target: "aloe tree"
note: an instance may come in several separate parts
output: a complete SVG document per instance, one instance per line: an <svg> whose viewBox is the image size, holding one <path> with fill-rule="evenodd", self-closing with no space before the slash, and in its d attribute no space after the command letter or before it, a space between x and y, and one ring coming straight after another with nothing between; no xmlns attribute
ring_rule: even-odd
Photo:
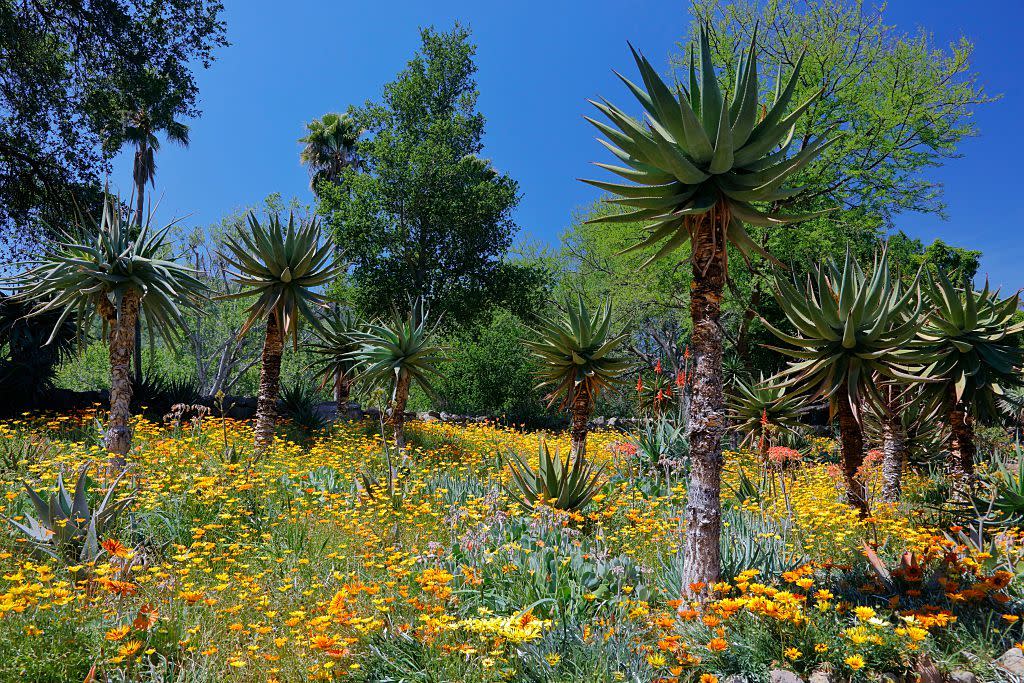
<svg viewBox="0 0 1024 683"><path fill-rule="evenodd" d="M763 458L767 453L769 429L773 428L781 433L796 434L800 429L800 417L810 410L810 406L801 397L787 393L785 387L773 386L762 376L759 383L748 383L738 376L734 380L734 387L727 397L728 416L735 430L744 435L741 444L746 445L756 444Z"/></svg>
<svg viewBox="0 0 1024 683"><path fill-rule="evenodd" d="M435 393L430 379L438 374L437 363L443 358L443 349L433 343L438 323L430 321L429 309L421 297L412 301L407 315L395 310L390 321L379 321L369 324L352 335L358 346L352 356L361 380L374 385L383 386L389 395L384 419L392 428L396 448L402 451L405 446L404 422L406 405L413 382L420 386L428 396L434 397Z"/></svg>
<svg viewBox="0 0 1024 683"><path fill-rule="evenodd" d="M137 320L141 318L153 334L161 335L168 343L173 343L175 331L185 326L180 308L196 305L206 292L206 287L189 269L167 258L169 226L152 230L148 222L138 228L123 216L118 199L109 195L105 198L101 220L98 226L82 228L81 238L66 233L59 239L47 245L44 254L15 280L16 300L36 303L32 315L60 312L47 344L55 339L65 320L74 314L83 326L98 315L108 344L111 376L110 411L105 438L105 448L116 456L113 461L121 467L131 446L130 409L132 390L130 367L135 341Z"/></svg>
<svg viewBox="0 0 1024 683"><path fill-rule="evenodd" d="M247 309L248 317L240 329L239 336L245 335L253 325L265 321L266 327L262 357L254 439L257 456L261 454L273 443L277 412L276 407L280 390L280 371L284 343L290 335L297 348L300 321L307 318L315 327L320 325L312 307L324 305L326 300L320 289L337 274L332 245L322 242L319 222L315 220L298 220L290 213L286 224L276 215L270 217L264 226L251 211L247 219L247 230L243 227L237 234L224 237L227 252L221 255L232 270L231 274L240 286L239 291L217 297L221 299L256 297L256 301Z"/></svg>
<svg viewBox="0 0 1024 683"><path fill-rule="evenodd" d="M626 342L627 336L611 334L612 313L610 303L591 311L579 295L576 302L567 302L563 312L551 317L540 318L532 331L534 337L523 342L539 361L538 377L541 381L537 388L548 388L547 400L550 406L558 405L569 412L571 417L570 431L573 457L585 456L589 420L596 399L601 392L619 382L630 365L624 358L613 354Z"/></svg>
<svg viewBox="0 0 1024 683"><path fill-rule="evenodd" d="M865 514L869 511L865 484L856 477L864 459L862 409L865 402L882 406L881 387L883 381L917 381L918 377L909 370L906 354L918 326L921 303L916 282L904 291L897 280L891 280L886 252L875 258L872 275L867 276L848 251L841 269L832 261L817 266L804 287L777 274L773 279L775 297L796 334L788 334L765 322L766 327L788 346L775 349L795 360L773 380L775 385L815 399L828 399L831 418L838 417L843 467L849 502Z"/></svg>
<svg viewBox="0 0 1024 683"><path fill-rule="evenodd" d="M996 402L1006 389L1021 384L1020 367L1024 359L1024 351L1020 344L1024 323L1016 319L1019 302L1018 294L1001 300L997 292L990 292L987 281L980 293L968 284L962 287L955 286L944 274L928 275L923 288L932 309L918 335L918 341L925 351L939 358L925 370L925 376L941 383L943 409L950 432L950 474L963 485L973 481L976 450L974 439L974 420L994 419L998 411Z"/></svg>
<svg viewBox="0 0 1024 683"><path fill-rule="evenodd" d="M882 445L882 479L881 500L891 503L899 502L902 494L902 472L908 464L925 462L932 459L941 446L943 431L939 413L939 392L926 385L901 385L889 382L880 387L882 403L878 405L870 404L863 423L865 436L873 442Z"/></svg>
<svg viewBox="0 0 1024 683"><path fill-rule="evenodd" d="M329 382L334 382L334 392L338 418L342 417L347 409L357 364L354 355L360 346L354 335L361 329L352 310L342 310L334 312L322 322L322 329L315 330L315 341L308 347L319 357L315 367L322 377L322 387Z"/></svg>
<svg viewBox="0 0 1024 683"><path fill-rule="evenodd" d="M780 73L772 102L762 103L758 90L756 30L739 69L731 100L724 97L712 59L707 29L702 28L696 45L701 61L697 69L691 52L688 84L669 88L644 56L632 52L645 87L619 76L646 112L642 122L607 102L592 103L612 124L590 120L609 140L602 142L624 165L597 164L632 183L622 184L590 180L584 181L618 197L609 201L631 210L596 220L647 223L648 235L631 247L636 250L660 245L648 264L689 243L692 280L690 293L692 326L691 348L696 358L688 426L691 454L683 585L702 595L719 578L721 514L720 496L722 461L720 442L724 428L722 362L721 303L727 276L727 246L732 243L745 257L766 252L749 236L743 224L772 227L808 218L763 211L754 205L777 206L796 192L783 187L787 180L818 156L830 143L821 139L810 141L795 153L790 152L796 123L818 95L789 109L804 58L800 56L787 80Z"/></svg>

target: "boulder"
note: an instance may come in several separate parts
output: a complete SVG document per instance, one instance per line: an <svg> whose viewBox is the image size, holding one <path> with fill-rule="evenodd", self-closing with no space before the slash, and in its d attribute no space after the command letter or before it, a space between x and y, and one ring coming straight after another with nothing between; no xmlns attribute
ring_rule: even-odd
<svg viewBox="0 0 1024 683"><path fill-rule="evenodd" d="M838 679L833 676L831 669L827 664L823 664L814 670L809 677L809 683L835 683Z"/></svg>
<svg viewBox="0 0 1024 683"><path fill-rule="evenodd" d="M769 673L769 677L770 683L804 683L803 679L793 672L791 671L780 669L772 669Z"/></svg>
<svg viewBox="0 0 1024 683"><path fill-rule="evenodd" d="M972 672L961 670L957 670L950 673L949 678L950 683L979 683L977 678Z"/></svg>
<svg viewBox="0 0 1024 683"><path fill-rule="evenodd" d="M1015 676L1024 676L1024 653L1018 647L1013 647L1008 650L993 663L1002 670Z"/></svg>
<svg viewBox="0 0 1024 683"><path fill-rule="evenodd" d="M914 665L914 672L917 676L918 683L943 683L944 679L942 673L932 660L926 654L916 659Z"/></svg>

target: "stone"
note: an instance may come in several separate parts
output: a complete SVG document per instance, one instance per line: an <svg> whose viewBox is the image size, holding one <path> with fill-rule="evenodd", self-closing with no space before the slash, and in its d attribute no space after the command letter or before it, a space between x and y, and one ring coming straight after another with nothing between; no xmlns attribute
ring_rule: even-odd
<svg viewBox="0 0 1024 683"><path fill-rule="evenodd" d="M944 678L940 670L928 656L924 655L917 658L914 664L914 673L917 675L918 683L943 683Z"/></svg>
<svg viewBox="0 0 1024 683"><path fill-rule="evenodd" d="M950 673L949 678L949 683L979 683L977 678L972 672L961 670L957 670Z"/></svg>
<svg viewBox="0 0 1024 683"><path fill-rule="evenodd" d="M833 676L830 667L827 665L822 665L815 669L811 674L809 679L809 683L835 683L836 680Z"/></svg>
<svg viewBox="0 0 1024 683"><path fill-rule="evenodd" d="M779 669L772 669L769 673L769 677L770 683L804 683L802 678L791 671Z"/></svg>
<svg viewBox="0 0 1024 683"><path fill-rule="evenodd" d="M993 662L996 666L1004 671L1017 676L1024 676L1024 652L1014 646Z"/></svg>

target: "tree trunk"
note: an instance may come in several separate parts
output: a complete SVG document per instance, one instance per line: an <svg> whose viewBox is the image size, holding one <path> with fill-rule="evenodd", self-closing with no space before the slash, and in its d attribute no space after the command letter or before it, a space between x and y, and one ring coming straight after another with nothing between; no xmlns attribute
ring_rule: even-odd
<svg viewBox="0 0 1024 683"><path fill-rule="evenodd" d="M689 418L687 427L690 447L690 471L687 492L687 529L685 542L683 588L687 596L705 598L720 575L721 504L720 494L723 459L720 444L725 424L723 405L721 306L727 263L725 230L730 219L727 205L720 202L709 213L696 217L691 224L692 250L691 316L692 320L691 349L695 358Z"/></svg>
<svg viewBox="0 0 1024 683"><path fill-rule="evenodd" d="M143 380L142 361L142 339L141 316L136 316L135 329L134 352L134 380L136 385L140 385ZM140 178L136 177L137 193L136 218L136 223L138 231L136 234L140 233L143 223L145 184L145 177ZM137 158L136 165L140 163ZM143 152L140 150L139 155Z"/></svg>
<svg viewBox="0 0 1024 683"><path fill-rule="evenodd" d="M392 401L387 411L386 422L392 427L395 445L399 452L403 451L406 445L404 430L405 410L410 389L411 377L407 372L401 371L398 377Z"/></svg>
<svg viewBox="0 0 1024 683"><path fill-rule="evenodd" d="M255 428L255 448L257 456L261 455L272 445L275 431L278 398L280 389L280 375L283 346L283 335L276 313L268 316L265 340L262 353L260 379Z"/></svg>
<svg viewBox="0 0 1024 683"><path fill-rule="evenodd" d="M350 399L351 387L351 382L342 372L337 372L335 376L334 392L334 396L336 404L337 420L347 419L348 404Z"/></svg>
<svg viewBox="0 0 1024 683"><path fill-rule="evenodd" d="M950 431L950 459L947 466L948 474L953 481L954 487L959 493L964 494L974 487L974 468L976 451L973 428L973 418L970 414L968 407L963 401L957 401L952 389L950 393L951 408L948 416Z"/></svg>
<svg viewBox="0 0 1024 683"><path fill-rule="evenodd" d="M900 500L902 489L902 474L906 458L906 436L899 416L887 406L882 418L882 448L883 452L882 471L883 477L882 500L889 503L895 503Z"/></svg>
<svg viewBox="0 0 1024 683"><path fill-rule="evenodd" d="M857 475L863 463L864 458L862 429L853 412L852 408L846 395L837 397L843 472L847 488L847 502L858 509L862 516L867 516L869 512L865 483L858 479Z"/></svg>
<svg viewBox="0 0 1024 683"><path fill-rule="evenodd" d="M111 371L110 410L105 441L105 447L112 455L110 464L112 468L123 469L126 463L125 456L131 448L132 434L130 425L131 413L130 407L133 389L130 374L130 365L134 347L135 327L139 309L140 295L135 291L129 291L123 296L119 318L113 304L104 298L100 306L100 313L107 321L109 328L109 356Z"/></svg>
<svg viewBox="0 0 1024 683"><path fill-rule="evenodd" d="M588 432L588 425L592 407L590 394L585 390L579 389L571 405L571 424L570 429L572 457L583 457L586 453L586 443Z"/></svg>

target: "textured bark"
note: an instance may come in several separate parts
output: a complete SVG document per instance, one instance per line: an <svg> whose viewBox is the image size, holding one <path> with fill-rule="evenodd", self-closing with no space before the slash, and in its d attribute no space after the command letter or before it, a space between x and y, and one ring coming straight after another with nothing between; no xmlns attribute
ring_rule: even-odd
<svg viewBox="0 0 1024 683"><path fill-rule="evenodd" d="M950 431L950 459L947 466L947 471L954 484L954 488L961 493L965 493L974 487L974 468L976 449L974 441L973 420L966 405L961 401L957 401L952 389L950 395L951 409L948 416Z"/></svg>
<svg viewBox="0 0 1024 683"><path fill-rule="evenodd" d="M883 485L881 495L883 501L893 503L900 501L902 490L902 474L906 459L906 438L901 421L897 415L887 409L885 414L882 418L882 444L883 458L882 465Z"/></svg>
<svg viewBox="0 0 1024 683"><path fill-rule="evenodd" d="M105 298L100 302L100 313L107 322L109 333L109 356L111 371L110 410L104 447L112 454L111 468L123 469L126 463L125 456L131 448L132 434L130 424L131 415L130 406L133 390L130 372L140 300L139 292L129 291L123 297L119 317L114 305Z"/></svg>
<svg viewBox="0 0 1024 683"><path fill-rule="evenodd" d="M722 461L721 440L725 424L723 405L721 303L726 271L726 245L725 230L729 220L728 207L720 202L707 214L698 217L691 223L692 249L691 315L693 327L690 348L694 355L693 378L688 427L690 450L690 472L687 490L687 528L684 551L684 591L688 596L705 598L720 575L721 502L720 497Z"/></svg>
<svg viewBox="0 0 1024 683"><path fill-rule="evenodd" d="M588 432L588 427L592 406L590 394L584 390L579 390L576 395L571 405L571 421L570 432L572 453L574 457L585 456L586 452L586 443Z"/></svg>
<svg viewBox="0 0 1024 683"><path fill-rule="evenodd" d="M406 443L404 431L405 411L411 384L411 376L406 372L400 372L397 381L392 402L387 411L386 420L387 424L392 427L395 446L400 451L404 450Z"/></svg>
<svg viewBox="0 0 1024 683"><path fill-rule="evenodd" d="M337 419L343 419L347 414L351 391L351 381L344 375L340 372L335 373L334 392L334 396L336 405Z"/></svg>
<svg viewBox="0 0 1024 683"><path fill-rule="evenodd" d="M256 454L261 455L272 445L276 426L277 404L280 388L280 375L283 344L283 334L276 314L271 314L267 321L266 334L261 359L261 369L254 438Z"/></svg>
<svg viewBox="0 0 1024 683"><path fill-rule="evenodd" d="M857 474L863 463L864 457L862 429L854 414L847 397L842 396L837 399L840 432L841 452L843 472L847 488L847 502L858 509L862 516L867 516L869 511L866 488L863 482L857 478Z"/></svg>

